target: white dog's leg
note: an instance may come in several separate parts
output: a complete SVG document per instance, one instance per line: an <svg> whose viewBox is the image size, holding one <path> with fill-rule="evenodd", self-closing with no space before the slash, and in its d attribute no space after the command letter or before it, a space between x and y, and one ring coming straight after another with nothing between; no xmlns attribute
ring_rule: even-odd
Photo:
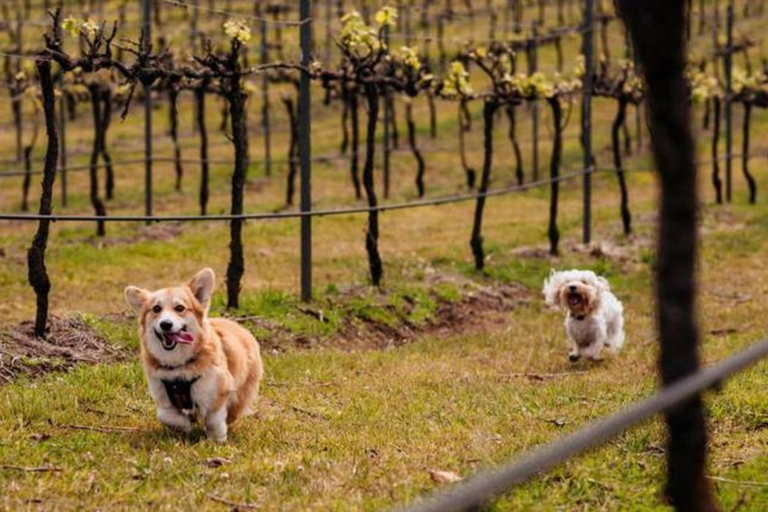
<svg viewBox="0 0 768 512"><path fill-rule="evenodd" d="M189 418L174 408L165 408L159 406L157 410L157 417L159 421L168 427L187 433L191 432L192 426Z"/></svg>
<svg viewBox="0 0 768 512"><path fill-rule="evenodd" d="M575 362L579 360L580 358L579 347L577 343L573 340L569 339L571 346L570 348L568 357L571 362Z"/></svg>
<svg viewBox="0 0 768 512"><path fill-rule="evenodd" d="M222 443L227 441L227 432L228 428L226 420L227 418L227 407L223 406L218 410L207 415L205 419L206 427L206 433L209 438Z"/></svg>
<svg viewBox="0 0 768 512"><path fill-rule="evenodd" d="M623 327L623 316L619 314L608 324L606 346L612 353L616 353L623 345L625 337Z"/></svg>
<svg viewBox="0 0 768 512"><path fill-rule="evenodd" d="M604 346L604 342L600 341L596 341L581 350L581 355L585 357L594 361L598 361L602 360L600 354Z"/></svg>

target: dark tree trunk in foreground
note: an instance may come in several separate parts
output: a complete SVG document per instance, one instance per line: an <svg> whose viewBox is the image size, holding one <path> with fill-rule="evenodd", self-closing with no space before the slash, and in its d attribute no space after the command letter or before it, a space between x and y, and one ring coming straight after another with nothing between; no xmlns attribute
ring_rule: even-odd
<svg viewBox="0 0 768 512"><path fill-rule="evenodd" d="M231 121L232 137L235 153L235 165L232 180L231 215L239 215L243 214L245 176L247 163L247 128L245 124L245 108L246 94L241 90L240 77L236 75L229 80L229 89L227 93ZM228 309L239 307L239 294L241 286L241 280L244 273L244 259L242 237L243 219L232 219L230 223L230 259L227 269L227 281Z"/></svg>
<svg viewBox="0 0 768 512"><path fill-rule="evenodd" d="M621 215L624 234L628 236L631 232L631 217L625 173L623 168L621 147L620 146L620 130L625 124L627 105L627 101L623 99L619 99L617 113L612 126L612 146L615 170L619 181L621 198Z"/></svg>
<svg viewBox="0 0 768 512"><path fill-rule="evenodd" d="M419 198L423 198L425 194L425 186L424 182L425 168L425 162L423 157L416 144L416 128L412 110L412 104L410 101L406 106L406 120L408 132L408 138L410 147L417 161L417 172L415 182Z"/></svg>
<svg viewBox="0 0 768 512"><path fill-rule="evenodd" d="M341 84L342 91L341 95L342 107L342 116L341 120L342 136L342 141L340 147L340 154L342 155L346 154L349 144L349 117L350 112L349 97L349 93L345 84Z"/></svg>
<svg viewBox="0 0 768 512"><path fill-rule="evenodd" d="M697 206L696 181L689 95L685 78L684 3L661 0L618 0L619 9L630 31L647 85L650 127L654 155L661 180L661 208L658 257L656 276L658 321L661 347L659 363L663 384L667 386L699 370L698 331L694 316L697 231ZM701 397L697 396L665 413L668 430L668 479L666 495L675 508L682 511L715 511L719 509L705 475L707 442L705 412Z"/></svg>
<svg viewBox="0 0 768 512"><path fill-rule="evenodd" d="M553 113L553 146L550 165L551 190L550 197L550 208L548 234L550 242L550 254L554 256L559 254L558 244L560 236L557 224L559 196L559 172L562 150L562 109L558 97L547 99Z"/></svg>
<svg viewBox="0 0 768 512"><path fill-rule="evenodd" d="M474 257L476 270L483 270L484 266L484 256L482 230L482 225L486 196L490 183L490 179L492 167L493 149L493 126L495 114L498 108L498 104L493 101L485 101L483 109L484 129L484 159L480 185L477 198L470 244Z"/></svg>
<svg viewBox="0 0 768 512"><path fill-rule="evenodd" d="M429 108L430 120L430 134L432 139L437 139L437 118L436 107L434 97L432 93L428 91L427 94Z"/></svg>
<svg viewBox="0 0 768 512"><path fill-rule="evenodd" d="M375 147L376 143L375 136L379 107L378 90L375 84L365 84L365 94L368 106L368 117L366 147L366 154L363 175L363 181L369 208L377 208L377 199L374 187L374 179L373 175L374 167ZM378 248L379 229L378 220L378 210L371 210L368 216L368 226L366 234L366 249L368 254L372 285L380 286L383 270L382 262Z"/></svg>
<svg viewBox="0 0 768 512"><path fill-rule="evenodd" d="M717 204L722 204L723 200L722 187L722 181L720 177L719 166L719 143L720 135L721 113L721 99L715 96L712 101L713 105L713 126L711 147L712 155L712 181L715 191Z"/></svg>
<svg viewBox="0 0 768 512"><path fill-rule="evenodd" d="M38 58L36 65L39 77L43 100L43 105L48 143L45 158L39 214L44 215L50 215L52 211L53 187L57 168L59 143L56 129L55 106L55 99L50 60L43 58ZM48 298L51 286L50 280L45 267L45 254L48 240L50 220L40 219L37 231L27 255L28 259L28 280L35 292L37 305L34 333L36 337L44 337L48 314L49 303Z"/></svg>
<svg viewBox="0 0 768 512"><path fill-rule="evenodd" d="M205 89L208 84L202 84L194 90L196 119L197 128L199 132L200 142L201 178L199 196L199 200L201 215L207 215L207 205L209 197L209 173L208 150L208 139L205 116Z"/></svg>
<svg viewBox="0 0 768 512"><path fill-rule="evenodd" d="M749 192L749 204L755 204L757 191L755 180L749 170L749 157L750 135L750 126L752 105L748 103L744 103L743 129L742 146L742 172L748 184Z"/></svg>

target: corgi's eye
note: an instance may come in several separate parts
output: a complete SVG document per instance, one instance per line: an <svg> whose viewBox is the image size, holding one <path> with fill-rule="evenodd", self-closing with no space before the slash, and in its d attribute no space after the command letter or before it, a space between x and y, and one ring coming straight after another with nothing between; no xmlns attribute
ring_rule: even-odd
<svg viewBox="0 0 768 512"><path fill-rule="evenodd" d="M152 309L153 312L155 313L159 313L162 311L162 307L159 305L155 305Z"/></svg>
<svg viewBox="0 0 768 512"><path fill-rule="evenodd" d="M174 309L175 309L175 311L180 313L184 311L185 309L185 307L183 305L179 304L180 305L176 305Z"/></svg>

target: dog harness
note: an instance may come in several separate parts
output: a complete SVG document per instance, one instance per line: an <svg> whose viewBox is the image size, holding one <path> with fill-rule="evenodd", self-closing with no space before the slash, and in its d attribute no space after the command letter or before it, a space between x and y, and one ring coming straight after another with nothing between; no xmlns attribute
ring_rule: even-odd
<svg viewBox="0 0 768 512"><path fill-rule="evenodd" d="M190 380L178 378L176 379L161 379L169 399L172 404L176 409L183 410L193 410L195 406L191 396L191 387L200 377L198 376Z"/></svg>
<svg viewBox="0 0 768 512"><path fill-rule="evenodd" d="M172 379L161 379L169 399L172 404L176 409L183 410L192 410L195 406L191 396L191 386L201 377L197 376L192 379L184 379L180 378ZM195 354L183 363L176 365L160 365L162 369L170 371L175 370L194 362L199 359L199 354Z"/></svg>

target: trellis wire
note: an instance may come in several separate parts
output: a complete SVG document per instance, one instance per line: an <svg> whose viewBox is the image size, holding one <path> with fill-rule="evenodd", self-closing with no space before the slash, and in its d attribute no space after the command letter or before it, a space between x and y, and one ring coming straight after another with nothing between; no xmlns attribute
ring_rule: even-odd
<svg viewBox="0 0 768 512"><path fill-rule="evenodd" d="M364 213L375 211L381 212L431 206L435 206L475 200L480 197L492 197L506 195L544 186L550 185L551 183L568 181L582 176L586 173L595 171L592 168L561 175L554 179L545 179L498 189L490 190L484 193L475 193L455 194L443 197L380 205L372 208L367 206L292 212L260 213L233 215L229 214L211 215L132 216L62 215L12 214L0 213L0 220L35 220L48 219L54 222L85 221L128 222L173 222L196 221L227 221L236 219L249 220L263 220L286 219L306 217L318 217Z"/></svg>

